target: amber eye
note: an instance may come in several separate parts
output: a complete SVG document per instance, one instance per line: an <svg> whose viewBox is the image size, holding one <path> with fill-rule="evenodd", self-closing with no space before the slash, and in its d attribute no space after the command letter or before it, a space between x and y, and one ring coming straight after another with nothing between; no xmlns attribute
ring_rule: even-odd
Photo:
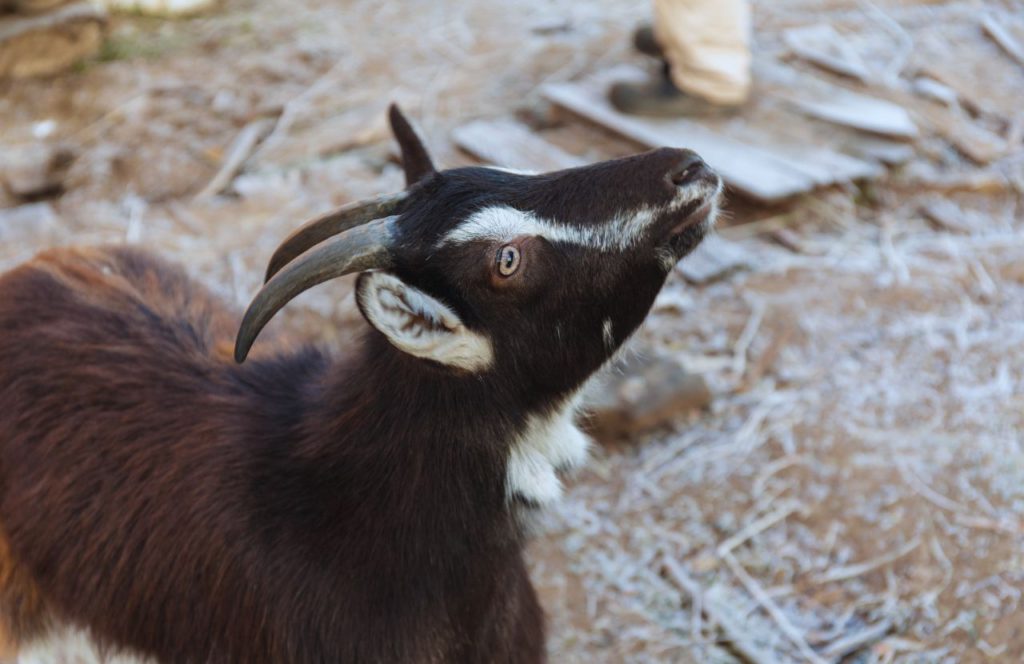
<svg viewBox="0 0 1024 664"><path fill-rule="evenodd" d="M497 257L498 272L505 277L512 276L518 269L520 264L521 258L519 250L515 247L511 245L506 245L499 250Z"/></svg>

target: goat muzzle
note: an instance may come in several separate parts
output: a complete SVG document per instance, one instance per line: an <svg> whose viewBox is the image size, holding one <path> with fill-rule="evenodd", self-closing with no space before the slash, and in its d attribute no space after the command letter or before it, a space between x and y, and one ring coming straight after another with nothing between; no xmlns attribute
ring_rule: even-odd
<svg viewBox="0 0 1024 664"><path fill-rule="evenodd" d="M262 329L283 306L303 292L321 283L347 274L374 269L385 269L393 265L392 248L394 243L396 215L365 221L331 236L326 230L329 226L339 227L339 222L326 215L305 225L287 239L274 256L292 256L276 269L272 260L268 280L254 298L245 313L237 335L234 356L237 363L244 362L252 345ZM329 237L312 249L313 238Z"/></svg>

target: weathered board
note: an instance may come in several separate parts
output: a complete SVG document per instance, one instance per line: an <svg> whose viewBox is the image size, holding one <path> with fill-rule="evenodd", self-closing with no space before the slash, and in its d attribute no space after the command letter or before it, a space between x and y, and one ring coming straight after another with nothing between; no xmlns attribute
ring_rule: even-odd
<svg viewBox="0 0 1024 664"><path fill-rule="evenodd" d="M635 70L619 67L615 76L605 72L582 82L549 84L542 88L542 94L550 101L576 114L648 147L673 146L690 148L696 151L721 174L730 187L753 198L767 202L777 201L833 183L878 176L885 171L876 163L862 160L822 148L803 145L776 145L772 137L767 135L757 142L736 139L693 120L651 118L620 113L608 101L605 94L606 80L635 76Z"/></svg>
<svg viewBox="0 0 1024 664"><path fill-rule="evenodd" d="M858 93L779 64L770 62L760 62L755 68L754 74L757 79L770 84L773 88L768 94L790 105L809 116L835 124L859 130L900 139L912 139L919 135L918 128L905 108L888 100Z"/></svg>
<svg viewBox="0 0 1024 664"><path fill-rule="evenodd" d="M454 142L462 149L483 161L498 166L519 170L544 172L583 165L586 160L566 152L535 134L527 126L510 119L478 120L454 129L452 135Z"/></svg>
<svg viewBox="0 0 1024 664"><path fill-rule="evenodd" d="M684 147L695 150L720 173L729 185L745 194L763 201L777 201L813 189L817 184L803 173L793 169L769 153L720 135L692 121L680 119L663 120L622 114L612 107L601 91L582 83L546 84L541 93L549 100L600 125L649 147L671 146Z"/></svg>

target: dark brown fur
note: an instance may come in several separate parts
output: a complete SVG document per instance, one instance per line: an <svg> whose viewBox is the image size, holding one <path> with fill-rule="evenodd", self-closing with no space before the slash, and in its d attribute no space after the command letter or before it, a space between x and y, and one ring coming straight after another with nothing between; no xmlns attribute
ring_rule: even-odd
<svg viewBox="0 0 1024 664"><path fill-rule="evenodd" d="M177 269L136 249L53 250L0 278L0 518L6 540L0 548L0 623L18 643L38 637L49 621L89 627L101 643L128 647L166 662L540 661L544 658L541 613L523 565L518 532L503 506L502 461L491 448L454 452L447 437L408 429L417 422L387 415L388 403L403 400L399 386L374 384L373 375L392 375L383 364L410 362L381 341L375 369L349 365L332 372L325 358L312 351L235 366L228 355L237 318ZM367 408L384 412L372 440L351 434L365 425ZM458 389L438 391L436 407L458 412ZM422 378L428 384L442 375L428 370ZM471 426L454 415L451 427Z"/></svg>
<svg viewBox="0 0 1024 664"><path fill-rule="evenodd" d="M437 172L411 125L393 108L391 117L410 187L390 242L389 276L442 303L494 349L487 367L474 373L404 353L372 327L347 356L336 360L310 348L291 349L264 334L243 366L231 361L238 317L180 270L136 249L56 250L0 277L0 646L24 646L56 626L85 627L104 648L131 650L166 664L221 664L379 662L473 662L537 664L545 660L543 617L524 565L522 517L532 503L507 473L514 447L525 441L532 421L559 417L583 384L641 324L670 270L705 234L708 202L679 196L697 186L716 193L720 184L692 152L667 149L535 177L476 167ZM448 244L445 235L476 214L498 209L531 213L571 233L629 218L645 220L628 242L617 246L537 237L518 240L523 262L514 278L494 280L503 237Z"/></svg>

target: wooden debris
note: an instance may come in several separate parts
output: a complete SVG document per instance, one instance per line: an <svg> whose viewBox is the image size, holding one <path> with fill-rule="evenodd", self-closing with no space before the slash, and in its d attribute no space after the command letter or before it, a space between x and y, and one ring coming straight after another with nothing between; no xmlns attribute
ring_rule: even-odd
<svg viewBox="0 0 1024 664"><path fill-rule="evenodd" d="M778 201L817 187L817 182L768 151L722 135L693 121L682 119L657 119L623 114L614 109L606 98L604 81L613 77L606 73L592 80L579 83L562 83L545 85L541 93L552 102L613 131L649 147L673 146L690 148L700 153L707 162L720 173L730 186L747 195L763 201ZM625 79L631 75L630 71L619 69Z"/></svg>
<svg viewBox="0 0 1024 664"><path fill-rule="evenodd" d="M734 549L765 530L784 520L803 507L798 503L790 502L777 507L774 511L755 520L738 532L722 542L716 549L717 555L722 556L731 553Z"/></svg>
<svg viewBox="0 0 1024 664"><path fill-rule="evenodd" d="M759 648L747 638L747 631L735 620L733 612L713 601L707 596L697 581L692 578L675 560L667 556L662 556L662 566L670 580L674 582L678 588L690 596L694 607L701 607L711 621L717 624L728 641L739 654L754 664L770 664L778 661L774 655Z"/></svg>
<svg viewBox="0 0 1024 664"><path fill-rule="evenodd" d="M55 74L68 68L77 62L97 53L100 49L106 18L104 13L89 2L80 1L64 6L44 14L27 16L14 15L6 18L0 17L0 78L22 78Z"/></svg>
<svg viewBox="0 0 1024 664"><path fill-rule="evenodd" d="M794 223L798 218L797 214L791 212L772 216L745 223L724 227L717 232L717 236L730 241L734 241L769 233L779 229L786 228Z"/></svg>
<svg viewBox="0 0 1024 664"><path fill-rule="evenodd" d="M904 108L884 100L869 97L855 93L844 91L831 95L802 96L797 94L788 94L783 97L786 101L810 116L826 121L864 131L901 138L912 138L918 135L918 129Z"/></svg>
<svg viewBox="0 0 1024 664"><path fill-rule="evenodd" d="M919 538L915 538L896 550L882 555L862 563L834 568L825 573L820 575L815 579L815 583L826 583L846 580L852 578L858 577L892 563L917 549L921 542Z"/></svg>
<svg viewBox="0 0 1024 664"><path fill-rule="evenodd" d="M195 196L195 200L202 200L217 195L230 185L234 178L241 169L260 141L268 132L272 124L271 120L263 118L248 123L233 141L219 170L207 185Z"/></svg>
<svg viewBox="0 0 1024 664"><path fill-rule="evenodd" d="M957 104L959 99L959 93L949 86L929 76L920 76L913 81L913 89L919 94L929 99L943 104L947 106L953 106Z"/></svg>
<svg viewBox="0 0 1024 664"><path fill-rule="evenodd" d="M856 652L881 640L892 631L894 624L891 619L886 618L857 632L841 636L825 647L821 653L826 657L840 659Z"/></svg>
<svg viewBox="0 0 1024 664"><path fill-rule="evenodd" d="M857 52L851 48L847 41L829 24L817 24L788 29L783 34L783 41L795 55L823 69L864 82L871 78L871 74Z"/></svg>
<svg viewBox="0 0 1024 664"><path fill-rule="evenodd" d="M782 632L808 662L815 664L826 664L824 660L810 647L804 636L785 615L776 603L752 577L748 574L731 553L725 553L722 557L732 572L757 602L773 620Z"/></svg>
<svg viewBox="0 0 1024 664"><path fill-rule="evenodd" d="M902 165L912 160L917 155L913 145L886 139L881 137L859 136L857 139L841 144L840 149L848 153L870 161L876 161L891 166Z"/></svg>
<svg viewBox="0 0 1024 664"><path fill-rule="evenodd" d="M521 123L507 119L479 120L456 128L452 133L453 140L459 147L485 162L506 168L542 172L574 167L584 164L585 160L570 154L542 139Z"/></svg>
<svg viewBox="0 0 1024 664"><path fill-rule="evenodd" d="M912 139L919 135L918 128L905 108L887 100L858 93L830 83L822 79L803 74L789 67L767 62L757 65L754 74L775 85L770 95L792 106L805 114L818 119L859 130L900 139Z"/></svg>
<svg viewBox="0 0 1024 664"><path fill-rule="evenodd" d="M675 267L689 282L696 284L704 284L727 277L737 271L756 267L756 261L752 253L740 245L725 239L718 235L712 235L707 238L688 256Z"/></svg>
<svg viewBox="0 0 1024 664"><path fill-rule="evenodd" d="M604 384L598 384L585 401L588 428L597 438L618 438L642 432L660 425L681 414L707 407L712 399L711 392L702 377L688 372L669 356L651 351L640 353L618 363L613 368Z"/></svg>
<svg viewBox="0 0 1024 664"><path fill-rule="evenodd" d="M998 44L1006 53L1024 67L1024 45L1021 44L999 18L991 13L983 18L981 24L984 32Z"/></svg>
<svg viewBox="0 0 1024 664"><path fill-rule="evenodd" d="M43 196L58 192L62 187L67 170L73 160L73 152L67 147L40 143L11 147L0 153L0 184L14 197L25 199Z"/></svg>
<svg viewBox="0 0 1024 664"><path fill-rule="evenodd" d="M769 233L769 237L776 243L794 253L808 255L820 255L824 252L808 245L798 233L788 228L780 228Z"/></svg>
<svg viewBox="0 0 1024 664"><path fill-rule="evenodd" d="M970 234L972 230L969 224L965 222L962 210L953 202L942 199L936 199L922 206L921 213L937 229L959 234Z"/></svg>

